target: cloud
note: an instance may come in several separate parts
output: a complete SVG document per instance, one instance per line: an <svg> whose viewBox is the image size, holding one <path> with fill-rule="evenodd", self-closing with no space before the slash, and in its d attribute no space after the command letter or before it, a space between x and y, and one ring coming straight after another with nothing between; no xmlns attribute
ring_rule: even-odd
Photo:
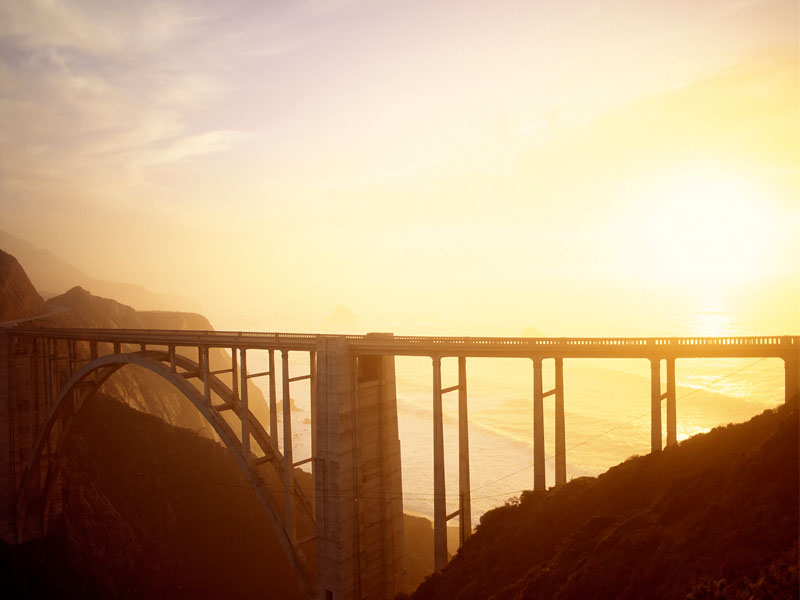
<svg viewBox="0 0 800 600"><path fill-rule="evenodd" d="M140 157L133 160L130 165L132 168L160 165L227 150L247 136L241 132L230 130L216 130L193 135L185 136L155 148L148 148L143 150Z"/></svg>
<svg viewBox="0 0 800 600"><path fill-rule="evenodd" d="M141 178L143 168L228 149L241 135L213 120L199 124L196 117L230 89L217 57L223 55L213 34L214 20L225 16L211 11L202 12L188 4L152 2L63 3L34 0L0 3L0 110L3 121L0 131L0 176L16 185L37 187L45 179L73 180L80 174L91 179L121 177L133 167Z"/></svg>

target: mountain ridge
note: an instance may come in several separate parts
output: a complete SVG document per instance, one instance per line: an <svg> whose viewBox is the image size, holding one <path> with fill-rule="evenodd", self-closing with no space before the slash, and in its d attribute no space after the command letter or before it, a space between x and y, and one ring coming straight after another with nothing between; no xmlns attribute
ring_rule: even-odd
<svg viewBox="0 0 800 600"><path fill-rule="evenodd" d="M28 277L41 295L50 298L65 292L73 287L78 286L85 288L98 296L112 298L141 310L156 310L199 311L199 305L187 299L175 295L154 293L143 286L136 284L94 278L59 257L51 250L37 248L32 244L5 231L0 230L0 247L17 259L24 269Z"/></svg>

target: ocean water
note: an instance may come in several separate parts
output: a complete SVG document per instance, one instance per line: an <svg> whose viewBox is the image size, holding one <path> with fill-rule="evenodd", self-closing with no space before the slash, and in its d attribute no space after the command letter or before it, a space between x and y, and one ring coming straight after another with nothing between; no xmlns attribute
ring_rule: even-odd
<svg viewBox="0 0 800 600"><path fill-rule="evenodd" d="M467 359L467 375L473 524L477 524L483 513L532 487L532 363L526 359ZM650 376L648 360L580 360L564 360L567 478L597 475L629 457L650 452ZM777 359L688 359L676 361L678 440L682 440L720 425L742 421L783 402L783 362ZM405 510L430 517L433 512L433 487L432 364L428 357L397 357L396 362L398 408ZM449 513L457 509L458 467L457 392L443 397L447 509ZM297 409L292 414L293 445L295 461L310 456L309 382L292 382L291 395ZM554 484L554 411L552 396L545 399L545 444L548 487ZM443 388L456 384L457 366L455 358L442 360ZM290 377L308 373L307 354L290 354ZM549 390L553 384L553 361L544 361L544 388ZM282 394L279 381L278 398Z"/></svg>

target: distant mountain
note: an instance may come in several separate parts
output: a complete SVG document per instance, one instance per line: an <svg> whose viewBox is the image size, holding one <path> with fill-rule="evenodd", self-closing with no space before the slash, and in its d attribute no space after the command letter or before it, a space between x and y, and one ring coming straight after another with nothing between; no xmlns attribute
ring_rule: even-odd
<svg viewBox="0 0 800 600"><path fill-rule="evenodd" d="M96 279L84 273L74 266L64 261L49 250L36 248L31 244L4 231L0 231L0 248L15 256L38 291L46 298L55 295L60 294L75 286L83 287L98 296L111 298L140 310L176 310L197 312L201 309L197 304L178 296L153 293L140 285Z"/></svg>
<svg viewBox="0 0 800 600"><path fill-rule="evenodd" d="M482 515L480 526L445 569L427 579L410 598L420 600L446 598L455 600L553 598L632 599L651 598L719 599L728 598L798 598L798 537L800 494L800 470L797 405L784 405L741 424L720 427L659 453L630 459L596 478L583 477L546 492L524 492L519 500Z"/></svg>
<svg viewBox="0 0 800 600"><path fill-rule="evenodd" d="M329 316L325 319L324 324L327 326L339 326L343 325L350 326L356 322L357 316L347 307L343 305L337 305Z"/></svg>

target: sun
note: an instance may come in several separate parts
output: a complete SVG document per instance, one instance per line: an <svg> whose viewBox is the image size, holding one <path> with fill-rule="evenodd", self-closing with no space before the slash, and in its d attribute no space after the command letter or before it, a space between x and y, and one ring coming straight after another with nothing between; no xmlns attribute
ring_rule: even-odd
<svg viewBox="0 0 800 600"><path fill-rule="evenodd" d="M770 268L771 241L775 239L777 220L764 191L733 170L707 168L684 170L657 181L650 189L644 203L646 210L637 226L639 235L644 244L641 258L653 275L669 282L705 289L724 289L754 281Z"/></svg>

